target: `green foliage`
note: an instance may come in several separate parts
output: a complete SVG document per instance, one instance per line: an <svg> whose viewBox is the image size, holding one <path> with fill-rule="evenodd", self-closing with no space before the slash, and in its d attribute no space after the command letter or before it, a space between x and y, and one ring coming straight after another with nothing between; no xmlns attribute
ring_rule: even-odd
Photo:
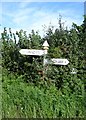
<svg viewBox="0 0 86 120"><path fill-rule="evenodd" d="M81 95L80 94L77 98L77 93L70 94L70 89L64 88L64 90L63 91L57 90L55 86L53 85L47 86L39 86L39 87L32 84L28 84L23 82L23 80L22 76L21 76L16 79L14 75L13 74L9 75L6 76L6 73L3 77L3 83L2 88L3 86L2 99L2 117L5 118L53 118L62 117L66 118L73 117L84 117L83 112L82 100L83 100Z"/></svg>
<svg viewBox="0 0 86 120"><path fill-rule="evenodd" d="M52 58L60 58L62 56L62 52L60 48L58 47L54 47L56 48L53 48L49 50L49 54L51 57Z"/></svg>
<svg viewBox="0 0 86 120"><path fill-rule="evenodd" d="M36 61L40 62L38 63L42 62L42 58L38 57L40 58L33 56L22 56L19 52L20 49L28 49L26 48L30 49L28 48L32 49L35 48L35 50L38 46L38 48L40 47L41 37L37 34L39 33L34 33L34 32L33 30L31 34L29 34L29 37L27 36L25 31L21 30L18 33L17 31L15 36L15 34L11 32L11 28L9 33L7 33L6 28L4 28L4 32L2 34L2 50L1 48L2 56L2 66L6 68L7 70L8 68L9 73L12 72L16 74L17 75L22 75L26 76L23 78L28 79L25 81L29 82L30 81L34 81L32 80L36 77L37 71L36 66L35 68L36 63L34 63L34 59L38 59ZM19 40L16 40L16 35L18 36ZM14 40L14 35L15 37L16 43Z"/></svg>
<svg viewBox="0 0 86 120"><path fill-rule="evenodd" d="M37 74L37 70L34 64L34 61L36 61L35 64L38 65L39 68L41 68L38 62L41 61L40 64L42 64L42 57L30 56L24 56L20 55L19 50L24 48L25 49L42 49L42 43L46 38L50 46L49 49L49 55L48 53L49 58L66 58L69 60L70 64L71 65L66 66L66 68L64 67L62 68L68 69L68 73L73 68L75 67L79 72L81 71L83 72L85 60L84 59L84 46L85 46L82 41L83 39L83 34L86 35L83 33L83 29L85 29L83 25L79 26L78 26L75 24L73 24L73 28L70 31L66 30L63 29L61 23L61 17L59 20L59 26L60 28L55 30L55 32L53 32L53 27L51 26L50 25L49 29L46 34L47 34L43 39L43 40L37 32L35 33L33 29L30 35L29 33L29 36L27 36L26 31L21 30L18 32L15 33L17 34L12 33L11 29L9 29L9 33L8 34L6 28L4 28L4 32L2 34L2 58L3 62L2 63L3 67L5 66L8 70L15 73L16 71L19 75L23 74L27 74L24 76L27 76L26 79L28 78L29 79L28 77L29 75L31 80L32 75L31 73L33 69L33 74ZM16 40L16 34L19 38L19 40ZM57 66L57 69L61 72L60 68L59 66L59 70ZM61 74L62 78L64 77ZM39 60L36 60L37 59Z"/></svg>
<svg viewBox="0 0 86 120"><path fill-rule="evenodd" d="M41 38L41 37L38 33L33 30L32 31L28 36L26 32L26 31L21 30L16 32L16 34L12 33L11 28L9 28L9 33L4 27L4 31L1 35L2 49L1 47L2 61L3 72L5 68L7 72L4 72L10 77L6 77L3 73L3 80L2 78L3 84L3 116L8 117L8 116L13 117L17 116L22 117L22 116L31 117L57 117L59 116L66 117L83 116L84 112L84 105L86 108L86 102L85 104L84 99L86 99L85 94L86 83L85 62L86 64L85 57L85 50L86 28L86 18L84 18L82 25L78 26L74 23L73 24L71 29L70 30L64 29L61 22L61 17L59 20L59 28L55 29L54 33L53 28L51 25L43 38ZM25 56L20 54L19 51L21 49L42 49L42 45L45 39L46 40L47 40L50 46L49 47L48 55L45 57L49 59L54 58L65 58L69 60L69 64L65 66L47 65L43 68L43 57L33 56ZM77 73L72 75L72 71L75 69ZM17 40L17 36L18 38L20 40ZM16 99L13 98L16 96ZM45 72L44 74L44 70L45 68ZM30 86L30 84L34 84ZM16 112L14 111L19 110ZM6 112L9 111L9 113ZM11 77L13 78L8 78ZM15 86L14 88L12 87ZM27 99L26 101L24 100Z"/></svg>

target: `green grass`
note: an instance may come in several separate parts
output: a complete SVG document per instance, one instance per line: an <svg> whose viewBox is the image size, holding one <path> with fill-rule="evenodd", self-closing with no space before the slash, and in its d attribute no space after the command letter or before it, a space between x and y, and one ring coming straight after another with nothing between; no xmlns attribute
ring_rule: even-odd
<svg viewBox="0 0 86 120"><path fill-rule="evenodd" d="M58 90L57 89L54 85L46 86L35 86L34 84L24 83L22 77L15 78L12 74L12 77L10 74L11 78L8 76L3 76L3 81L2 85L3 89L2 94L2 117L9 118L47 118L68 117L76 117L76 116L80 117L84 117L83 113L82 96L80 95L79 94L76 98L76 94L69 94L69 90L68 93L66 89L65 90L65 94Z"/></svg>

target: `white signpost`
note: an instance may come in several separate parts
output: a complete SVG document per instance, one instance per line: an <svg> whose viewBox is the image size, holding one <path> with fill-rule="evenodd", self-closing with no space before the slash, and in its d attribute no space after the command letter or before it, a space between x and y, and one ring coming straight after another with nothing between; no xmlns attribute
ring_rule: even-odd
<svg viewBox="0 0 86 120"><path fill-rule="evenodd" d="M48 44L46 40L43 45L44 49L44 50L28 49L21 49L19 52L23 55L33 55L40 56L44 56L43 64L44 65L48 64L61 65L66 65L70 62L66 59L54 58L53 58L50 60L46 59L45 55L46 56L49 45Z"/></svg>
<svg viewBox="0 0 86 120"><path fill-rule="evenodd" d="M21 49L19 52L23 55L30 55L43 56L45 54L46 54L44 50L40 50L32 49Z"/></svg>
<svg viewBox="0 0 86 120"><path fill-rule="evenodd" d="M56 58L52 58L51 60L45 59L44 62L45 64L49 64L62 65L66 65L70 62L66 59L62 59Z"/></svg>
<svg viewBox="0 0 86 120"><path fill-rule="evenodd" d="M45 72L45 65L48 64L61 65L66 65L70 62L66 59L54 58L53 58L50 60L46 59L47 49L48 51L49 45L46 40L43 44L43 46L44 50L28 49L21 49L19 52L23 55L33 55L40 56L44 56L43 60L43 64L44 68L43 67L44 70L44 74Z"/></svg>

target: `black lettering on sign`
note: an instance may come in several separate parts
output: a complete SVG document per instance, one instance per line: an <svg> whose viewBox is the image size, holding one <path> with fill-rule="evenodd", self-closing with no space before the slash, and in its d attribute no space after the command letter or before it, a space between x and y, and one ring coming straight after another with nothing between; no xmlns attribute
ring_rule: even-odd
<svg viewBox="0 0 86 120"><path fill-rule="evenodd" d="M58 61L58 63L63 63L63 61Z"/></svg>

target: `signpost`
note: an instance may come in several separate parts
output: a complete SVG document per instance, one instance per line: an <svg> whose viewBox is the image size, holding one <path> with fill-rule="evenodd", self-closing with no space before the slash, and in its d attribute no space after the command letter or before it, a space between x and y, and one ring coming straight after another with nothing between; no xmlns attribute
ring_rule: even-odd
<svg viewBox="0 0 86 120"><path fill-rule="evenodd" d="M32 49L21 49L19 52L23 55L30 55L43 56L45 54L46 54L44 50L40 50Z"/></svg>
<svg viewBox="0 0 86 120"><path fill-rule="evenodd" d="M42 46L43 46L43 48L44 50L28 49L21 49L19 52L23 55L31 55L35 56L33 55L38 56L43 56L43 80L44 78L46 69L45 71L45 65L48 64L61 65L66 65L70 62L66 59L54 58L53 58L50 60L46 59L47 49L48 51L49 45L47 42L48 41L45 41Z"/></svg>
<svg viewBox="0 0 86 120"><path fill-rule="evenodd" d="M60 65L66 65L70 62L66 59L62 59L56 58L52 58L51 60L45 59L44 63L45 61L45 64L49 64Z"/></svg>
<svg viewBox="0 0 86 120"><path fill-rule="evenodd" d="M28 49L21 49L19 52L23 55L31 55L40 56L44 56L43 65L44 66L46 65L44 64L48 64L61 65L66 65L70 62L66 59L54 58L53 58L50 60L46 59L47 49L48 51L49 45L46 40L43 44L43 48L44 50Z"/></svg>

